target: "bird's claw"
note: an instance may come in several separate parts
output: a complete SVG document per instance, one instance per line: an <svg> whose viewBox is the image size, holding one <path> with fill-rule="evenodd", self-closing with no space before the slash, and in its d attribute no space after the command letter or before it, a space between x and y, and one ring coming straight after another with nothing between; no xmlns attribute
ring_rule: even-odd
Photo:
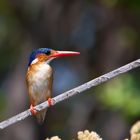
<svg viewBox="0 0 140 140"><path fill-rule="evenodd" d="M53 101L52 98L48 98L47 102L48 100L48 105L51 106L53 105Z"/></svg>
<svg viewBox="0 0 140 140"><path fill-rule="evenodd" d="M30 107L30 111L33 116L35 116L37 113L37 111L31 103Z"/></svg>

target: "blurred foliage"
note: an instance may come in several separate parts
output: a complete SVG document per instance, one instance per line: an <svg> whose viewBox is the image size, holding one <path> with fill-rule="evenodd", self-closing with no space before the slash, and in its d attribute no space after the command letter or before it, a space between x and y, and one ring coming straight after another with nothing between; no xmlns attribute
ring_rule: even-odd
<svg viewBox="0 0 140 140"><path fill-rule="evenodd" d="M135 11L140 12L139 9L140 5L140 1L138 0L132 0L134 1L128 0L102 0L102 3L110 7L118 6L122 6L126 7L130 10L134 10Z"/></svg>
<svg viewBox="0 0 140 140"><path fill-rule="evenodd" d="M139 7L140 9L140 1L138 0L132 0L134 1L128 0L118 0L118 4L125 6L135 11L140 12Z"/></svg>
<svg viewBox="0 0 140 140"><path fill-rule="evenodd" d="M139 103L140 97L140 89L138 84L137 86L137 82L133 76L129 74L125 74L125 75L119 77L112 80L111 80L105 84L104 84L102 88L100 87L99 91L101 92L100 96L99 97L106 107L108 107L112 109L113 110L121 110L123 114L124 114L126 118L129 118L138 117L140 113Z"/></svg>

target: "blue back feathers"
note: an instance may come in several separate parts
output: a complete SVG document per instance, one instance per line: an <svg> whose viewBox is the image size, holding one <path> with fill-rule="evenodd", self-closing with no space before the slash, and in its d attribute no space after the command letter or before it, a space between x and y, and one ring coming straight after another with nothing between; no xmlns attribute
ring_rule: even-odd
<svg viewBox="0 0 140 140"><path fill-rule="evenodd" d="M33 51L30 56L29 61L28 67L32 62L35 58L36 58L37 54L48 54L48 56L51 52L51 49L47 48L40 48L38 49Z"/></svg>

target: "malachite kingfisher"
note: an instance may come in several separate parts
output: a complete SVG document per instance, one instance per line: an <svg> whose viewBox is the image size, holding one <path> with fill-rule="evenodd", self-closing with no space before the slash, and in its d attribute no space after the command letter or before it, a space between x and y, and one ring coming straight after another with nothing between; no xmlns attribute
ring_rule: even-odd
<svg viewBox="0 0 140 140"><path fill-rule="evenodd" d="M44 122L45 116L47 109L45 109L39 112L36 111L34 107L35 106L47 100L48 100L48 104L51 105L52 90L53 78L53 73L51 65L50 67L50 62L55 58L57 58L63 56L69 56L81 54L79 52L69 51L57 51L52 49L46 48L40 48L35 50L31 53L31 54L29 58L28 71L27 69L26 80L27 86L29 94L30 102L31 103L30 108L31 113L36 116L37 119L40 124Z"/></svg>

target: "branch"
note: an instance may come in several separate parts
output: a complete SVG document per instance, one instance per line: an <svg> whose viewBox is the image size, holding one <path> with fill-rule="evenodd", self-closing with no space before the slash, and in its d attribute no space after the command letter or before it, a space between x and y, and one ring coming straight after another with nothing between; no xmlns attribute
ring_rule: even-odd
<svg viewBox="0 0 140 140"><path fill-rule="evenodd" d="M68 98L73 96L74 95L78 94L91 88L92 87L96 86L109 80L110 79L111 79L116 76L129 71L140 66L140 59L137 60L132 62L115 70L112 71L99 77L92 80L77 87L72 89L57 96L53 98L52 99L52 105L54 105L66 99L68 99ZM25 119L26 118L31 115L31 113L29 109L19 114L4 121L0 123L0 129L3 129L15 123ZM49 107L48 102L46 101L36 106L35 107L36 110L39 111L40 111L48 107Z"/></svg>

